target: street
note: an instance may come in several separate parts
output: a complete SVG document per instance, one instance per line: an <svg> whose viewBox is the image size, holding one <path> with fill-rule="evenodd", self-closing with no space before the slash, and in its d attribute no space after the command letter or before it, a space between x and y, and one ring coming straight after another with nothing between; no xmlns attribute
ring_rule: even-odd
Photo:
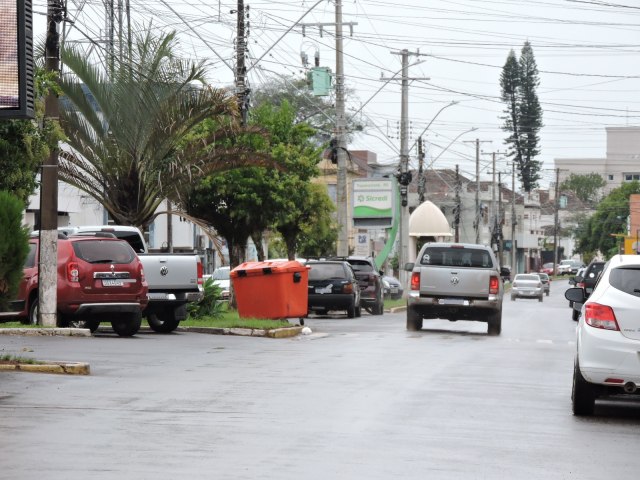
<svg viewBox="0 0 640 480"><path fill-rule="evenodd" d="M0 352L43 359L90 362L91 376L59 376L10 372L0 374L0 479L268 479L574 479L633 478L640 465L640 403L600 403L593 418L573 417L570 402L575 325L563 294L567 280L552 281L551 294L542 301L504 299L502 335L487 337L485 323L426 320L421 332L406 332L404 313L357 317L309 318L304 322L314 333L283 340L185 333L170 334L141 333L130 339L103 333L91 338L49 337L0 337Z"/></svg>

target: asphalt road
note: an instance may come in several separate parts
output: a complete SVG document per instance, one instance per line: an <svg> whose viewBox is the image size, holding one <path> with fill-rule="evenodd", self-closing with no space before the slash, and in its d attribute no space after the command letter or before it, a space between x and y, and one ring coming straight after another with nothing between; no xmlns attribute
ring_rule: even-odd
<svg viewBox="0 0 640 480"><path fill-rule="evenodd" d="M48 337L0 337L0 352L51 360L90 362L91 376L60 376L11 372L0 373L0 479L136 479L478 479L572 479L633 478L640 468L640 403L601 403L594 418L573 417L570 402L575 326L562 293L567 281L553 282L551 295L542 301L505 299L502 336L488 337L485 323L427 320L422 332L406 332L404 314L364 315L360 318L310 318L305 322L315 333L290 339L249 338L188 333L165 335L150 333L127 339L104 333L92 338Z"/></svg>

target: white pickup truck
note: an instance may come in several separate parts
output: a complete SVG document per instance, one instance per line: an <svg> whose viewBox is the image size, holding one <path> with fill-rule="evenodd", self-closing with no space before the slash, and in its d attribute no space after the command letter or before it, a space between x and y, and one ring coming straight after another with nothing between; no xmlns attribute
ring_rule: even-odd
<svg viewBox="0 0 640 480"><path fill-rule="evenodd" d="M176 329L181 321L187 317L186 305L190 302L201 300L203 293L203 267L199 256L195 254L185 254L149 253L144 237L138 228L130 226L104 225L98 226L67 227L59 229L68 234L99 231L111 233L119 238L127 241L133 248L142 262L149 289L148 297L149 301L143 315L152 329L157 332L168 333Z"/></svg>
<svg viewBox="0 0 640 480"><path fill-rule="evenodd" d="M417 257L416 262L407 264L404 269L411 271L410 289L407 296L407 330L413 331L422 329L423 319L474 320L488 323L488 335L500 335L501 329L503 291L502 272L494 254L489 247L475 244L462 244L433 242L424 244Z"/></svg>

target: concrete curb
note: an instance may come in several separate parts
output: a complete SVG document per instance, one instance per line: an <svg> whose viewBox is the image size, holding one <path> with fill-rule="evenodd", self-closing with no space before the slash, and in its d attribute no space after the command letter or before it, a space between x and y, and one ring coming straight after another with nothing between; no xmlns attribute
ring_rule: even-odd
<svg viewBox="0 0 640 480"><path fill-rule="evenodd" d="M0 371L21 371L42 373L61 374L86 375L90 375L90 367L88 363L76 362L50 362L46 362L30 364L32 363L0 364Z"/></svg>
<svg viewBox="0 0 640 480"><path fill-rule="evenodd" d="M246 336L276 338L288 338L299 335L304 327L300 326L295 326L289 327L268 330L264 329L234 328L193 327L178 327L175 332L189 332L209 334Z"/></svg>
<svg viewBox="0 0 640 480"><path fill-rule="evenodd" d="M34 336L77 336L86 337L91 336L90 330L77 328L0 328L0 335L11 335Z"/></svg>
<svg viewBox="0 0 640 480"><path fill-rule="evenodd" d="M389 309L389 312L392 313L396 313L405 312L406 310L406 306L399 306L401 307L396 307Z"/></svg>

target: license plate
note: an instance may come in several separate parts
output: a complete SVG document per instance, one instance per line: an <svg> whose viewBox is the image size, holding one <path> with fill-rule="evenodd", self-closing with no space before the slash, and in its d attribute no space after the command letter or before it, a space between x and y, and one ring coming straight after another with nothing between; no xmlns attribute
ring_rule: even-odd
<svg viewBox="0 0 640 480"><path fill-rule="evenodd" d="M458 299L444 298L446 299L441 299L439 300L439 304L444 305L468 305L468 301L467 301L463 299Z"/></svg>
<svg viewBox="0 0 640 480"><path fill-rule="evenodd" d="M102 285L104 286L117 287L121 287L125 284L122 280L116 279L103 279L102 281Z"/></svg>
<svg viewBox="0 0 640 480"><path fill-rule="evenodd" d="M324 287L317 287L315 288L315 292L318 294L327 294L332 292L332 286L331 284Z"/></svg>
<svg viewBox="0 0 640 480"><path fill-rule="evenodd" d="M390 288L390 293L398 293L398 288Z"/></svg>

